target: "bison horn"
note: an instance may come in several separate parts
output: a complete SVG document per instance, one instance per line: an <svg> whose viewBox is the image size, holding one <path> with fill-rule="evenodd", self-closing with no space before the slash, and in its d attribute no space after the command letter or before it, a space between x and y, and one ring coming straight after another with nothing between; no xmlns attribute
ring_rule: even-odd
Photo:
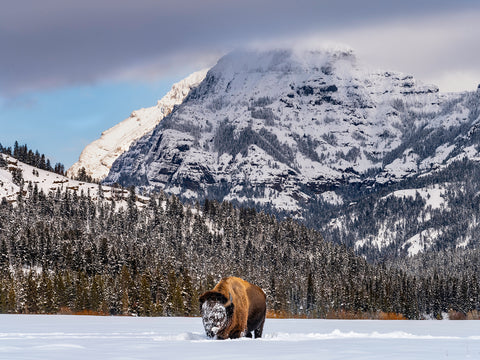
<svg viewBox="0 0 480 360"><path fill-rule="evenodd" d="M229 293L229 300L225 304L224 306L225 308L229 306L233 303L233 299L230 292Z"/></svg>

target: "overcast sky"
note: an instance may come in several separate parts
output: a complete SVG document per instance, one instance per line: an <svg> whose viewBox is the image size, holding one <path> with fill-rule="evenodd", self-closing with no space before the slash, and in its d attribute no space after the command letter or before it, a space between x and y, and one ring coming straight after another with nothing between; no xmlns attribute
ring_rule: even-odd
<svg viewBox="0 0 480 360"><path fill-rule="evenodd" d="M84 146L98 137L100 133L125 118L135 108L155 105L155 100L163 96L173 82L196 70L213 65L218 57L235 48L247 45L306 43L314 47L322 43L341 43L352 47L361 63L373 68L396 70L412 74L419 80L439 85L442 91L474 90L480 82L480 2L476 0L405 0L401 1L369 0L294 0L244 0L240 1L214 0L176 0L172 1L144 0L127 1L117 0L16 0L2 3L0 10L0 120L3 129L0 133L0 142L6 146L14 139L26 142L69 166L75 161Z"/></svg>

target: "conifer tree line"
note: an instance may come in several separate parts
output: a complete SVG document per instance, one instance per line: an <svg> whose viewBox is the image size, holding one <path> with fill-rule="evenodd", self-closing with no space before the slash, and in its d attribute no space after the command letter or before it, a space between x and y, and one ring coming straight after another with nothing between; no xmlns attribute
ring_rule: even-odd
<svg viewBox="0 0 480 360"><path fill-rule="evenodd" d="M476 253L480 243L480 239L477 235L480 230L480 162L465 159L454 161L444 168L439 169L428 175L407 178L399 182L370 187L353 185L342 192L335 190L345 198L344 204L338 205L319 203L311 211L311 217L304 222L309 226L318 229L327 240L344 244L348 247L355 247L357 254L363 256L370 262L381 262L395 259L399 261L408 256L409 246L407 240L421 234L421 247L423 253L430 251L440 256L450 250L458 249L457 254L462 249ZM395 191L408 190L410 196L395 195ZM448 272L452 266L458 268L456 259L454 264L445 267ZM437 198L433 201L429 201L432 195ZM462 264L472 268L474 264ZM378 246L378 241L383 242L382 246Z"/></svg>
<svg viewBox="0 0 480 360"><path fill-rule="evenodd" d="M63 164L57 163L52 167L50 160L44 154L40 154L38 150L34 151L29 149L27 145L19 145L18 141L15 141L13 148L11 147L4 147L0 142L0 153L2 153L13 157L18 160L27 164L46 171L54 172L61 175L65 175L65 168Z"/></svg>
<svg viewBox="0 0 480 360"><path fill-rule="evenodd" d="M268 308L275 312L313 317L325 317L332 313L344 311L365 314L375 314L381 311L399 313L408 318L415 319L428 315L436 317L451 309L464 313L479 310L479 281L471 273L449 274L435 271L430 267L414 272L404 270L400 267L370 264L344 246L324 241L319 233L290 219L279 221L270 215L245 208L236 209L228 202L205 201L203 205L185 206L174 196L169 197L162 193L152 194L148 203L141 207L132 188L126 206L121 208L115 200L94 201L89 194L67 190L46 194L35 186L28 185L26 195L21 191L14 205L3 199L0 203L0 311L11 313L46 313L90 311L107 314L134 314L144 316L172 316L199 315L198 296L204 291L212 288L222 276L239 276L262 287L267 294ZM100 200L103 188L99 184Z"/></svg>

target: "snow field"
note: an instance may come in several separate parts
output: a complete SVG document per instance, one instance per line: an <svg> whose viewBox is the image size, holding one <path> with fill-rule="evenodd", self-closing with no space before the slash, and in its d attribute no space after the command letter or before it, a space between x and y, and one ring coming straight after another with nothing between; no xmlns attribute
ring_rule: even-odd
<svg viewBox="0 0 480 360"><path fill-rule="evenodd" d="M128 360L135 359L353 359L480 359L480 328L476 321L407 321L317 320L267 319L263 339L211 340L206 338L200 318L147 318L32 315L0 315L0 359L73 359L103 359Z"/></svg>

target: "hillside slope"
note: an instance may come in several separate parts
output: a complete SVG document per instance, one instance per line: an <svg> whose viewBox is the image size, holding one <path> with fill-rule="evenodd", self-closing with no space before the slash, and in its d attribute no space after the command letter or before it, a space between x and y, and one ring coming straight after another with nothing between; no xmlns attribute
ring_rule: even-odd
<svg viewBox="0 0 480 360"><path fill-rule="evenodd" d="M68 190L71 193L90 195L95 202L101 200L107 202L115 199L115 207L126 207L129 192L125 189L106 186L74 180L62 175L37 168L19 161L11 156L4 154L0 154L0 200L4 199L11 204L17 204L19 196L23 197L27 197L34 193L38 195L39 191L46 195L52 194L63 193ZM147 202L148 198L143 196L136 195L137 205L142 206Z"/></svg>

